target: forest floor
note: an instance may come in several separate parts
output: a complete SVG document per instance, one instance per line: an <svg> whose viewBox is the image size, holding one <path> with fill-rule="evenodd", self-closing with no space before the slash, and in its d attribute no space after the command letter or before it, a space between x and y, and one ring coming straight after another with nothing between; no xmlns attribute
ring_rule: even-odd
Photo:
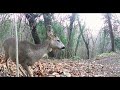
<svg viewBox="0 0 120 90"><path fill-rule="evenodd" d="M100 55L93 59L83 60L84 59L80 60L64 59L60 60L54 59L55 60L46 59L42 59L38 62L37 62L32 66L34 77L119 77L120 75L120 54L116 53L108 53L110 54L105 53ZM0 63L0 77L15 77L16 73L16 65L10 60L8 60L9 66L10 69L11 67L12 72L8 71L6 67L5 63ZM4 60L4 55L0 55L0 61Z"/></svg>

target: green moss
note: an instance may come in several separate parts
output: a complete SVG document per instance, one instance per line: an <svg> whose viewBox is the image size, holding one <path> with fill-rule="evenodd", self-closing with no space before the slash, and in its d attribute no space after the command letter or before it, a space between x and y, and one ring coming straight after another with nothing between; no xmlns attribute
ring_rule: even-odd
<svg viewBox="0 0 120 90"><path fill-rule="evenodd" d="M116 53L115 52L112 52L108 53L103 53L99 55L96 56L96 59L100 59L113 56L116 56Z"/></svg>

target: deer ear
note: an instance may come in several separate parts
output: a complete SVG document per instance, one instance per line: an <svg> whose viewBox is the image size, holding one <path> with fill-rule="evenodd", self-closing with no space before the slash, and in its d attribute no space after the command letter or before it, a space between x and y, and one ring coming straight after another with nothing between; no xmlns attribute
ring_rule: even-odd
<svg viewBox="0 0 120 90"><path fill-rule="evenodd" d="M52 38L53 36L53 32L50 30L47 31L47 36L48 38Z"/></svg>
<svg viewBox="0 0 120 90"><path fill-rule="evenodd" d="M54 34L55 37L58 35Z"/></svg>
<svg viewBox="0 0 120 90"><path fill-rule="evenodd" d="M54 33L52 28L51 25L49 25L47 31L47 36L50 40L51 39L54 37Z"/></svg>

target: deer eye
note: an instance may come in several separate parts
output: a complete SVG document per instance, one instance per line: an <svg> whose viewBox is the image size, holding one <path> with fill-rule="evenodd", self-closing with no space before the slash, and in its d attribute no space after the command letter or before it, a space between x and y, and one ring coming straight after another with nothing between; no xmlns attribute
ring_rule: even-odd
<svg viewBox="0 0 120 90"><path fill-rule="evenodd" d="M60 40L56 40L59 42L60 42Z"/></svg>

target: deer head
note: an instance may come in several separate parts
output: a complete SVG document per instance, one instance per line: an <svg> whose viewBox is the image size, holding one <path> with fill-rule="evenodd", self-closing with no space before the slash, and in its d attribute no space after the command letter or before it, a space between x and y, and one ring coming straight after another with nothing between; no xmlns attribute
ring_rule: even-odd
<svg viewBox="0 0 120 90"><path fill-rule="evenodd" d="M56 34L53 33L53 30L52 32L50 28L47 32L47 36L50 42L50 47L53 49L65 49L65 47L63 43L61 41L56 35Z"/></svg>

